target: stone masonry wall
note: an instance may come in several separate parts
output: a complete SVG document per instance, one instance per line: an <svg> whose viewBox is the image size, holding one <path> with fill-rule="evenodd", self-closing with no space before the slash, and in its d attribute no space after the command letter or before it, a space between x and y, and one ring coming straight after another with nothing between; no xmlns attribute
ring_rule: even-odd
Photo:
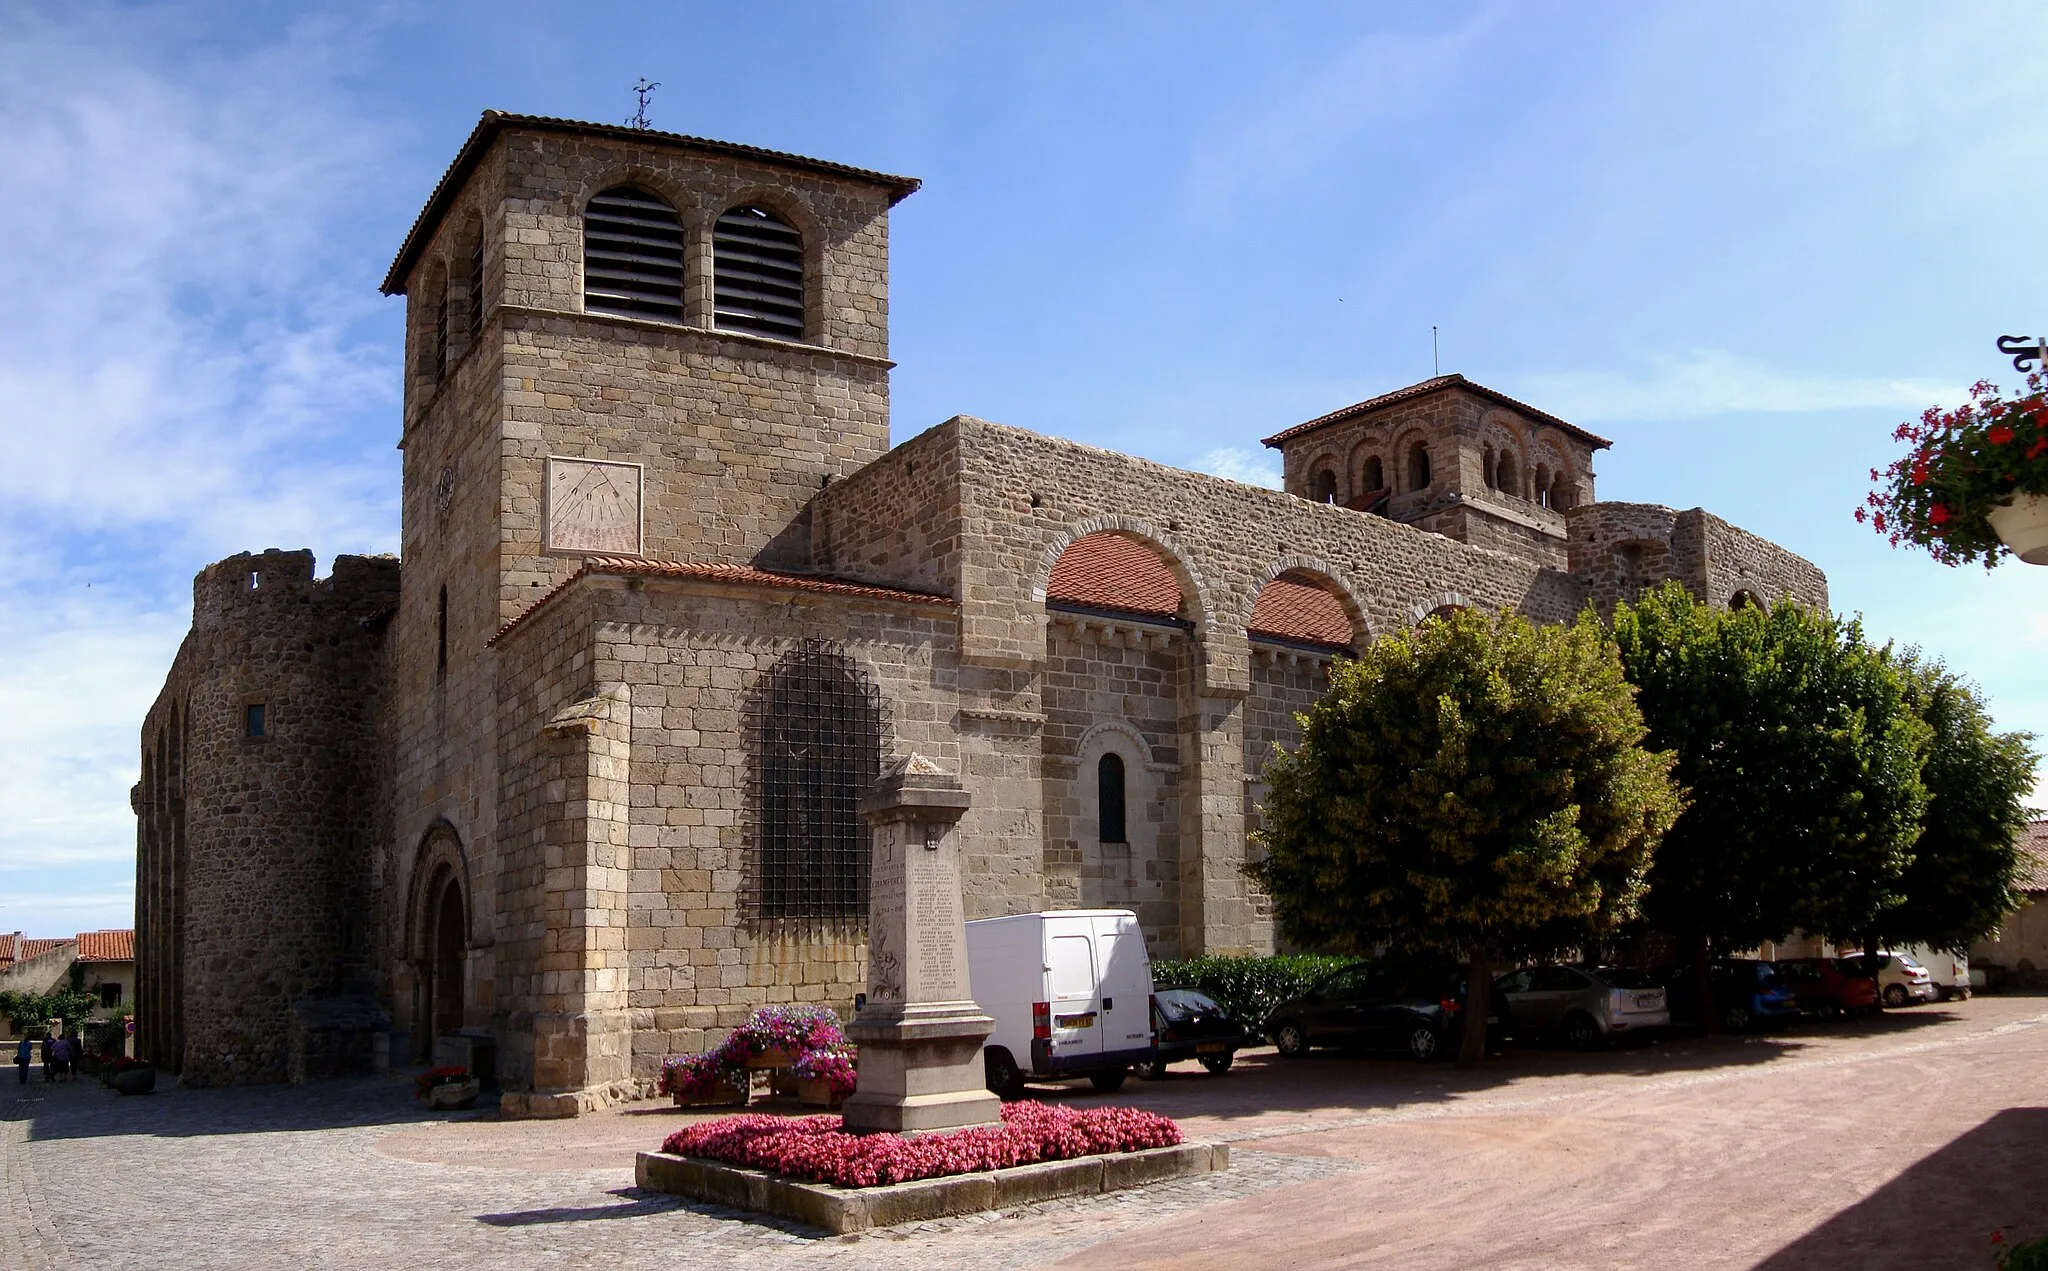
<svg viewBox="0 0 2048 1271"><path fill-rule="evenodd" d="M145 724L145 799L158 805L156 740L176 724L183 736L180 813L188 826L182 861L157 825L145 830L138 912L146 1054L171 1061L188 1085L283 1080L291 1001L359 987L378 937L370 848L380 829L381 801L375 780L382 630L397 599L398 563L388 558L338 557L329 579L314 580L312 553L271 551L228 558L202 571L194 582L194 625ZM246 735L247 707L264 706L264 735ZM167 1054L166 1034L183 1039L182 1055Z"/></svg>

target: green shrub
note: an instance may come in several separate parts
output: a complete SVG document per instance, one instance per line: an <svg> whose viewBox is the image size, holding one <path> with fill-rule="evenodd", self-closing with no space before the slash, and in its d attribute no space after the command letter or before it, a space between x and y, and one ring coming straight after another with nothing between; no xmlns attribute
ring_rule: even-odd
<svg viewBox="0 0 2048 1271"><path fill-rule="evenodd" d="M1364 959L1345 956L1283 955L1267 957L1208 957L1154 962L1153 972L1156 985L1198 989L1213 998L1230 1013L1251 1028L1257 1030L1271 1010L1288 999L1299 996L1323 978Z"/></svg>
<svg viewBox="0 0 2048 1271"><path fill-rule="evenodd" d="M1993 1245L1999 1249L1996 1259L1996 1265L1999 1271L2048 1271L2048 1238L2044 1238L2007 1245L2002 1230L1993 1234Z"/></svg>

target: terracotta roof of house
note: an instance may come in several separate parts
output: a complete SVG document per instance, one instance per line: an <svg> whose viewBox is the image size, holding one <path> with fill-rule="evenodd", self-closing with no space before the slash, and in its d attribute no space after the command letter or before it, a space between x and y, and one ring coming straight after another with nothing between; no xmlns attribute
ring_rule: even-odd
<svg viewBox="0 0 2048 1271"><path fill-rule="evenodd" d="M1248 627L1253 636L1265 635L1291 641L1342 648L1352 646L1354 639L1351 623L1336 595L1317 585L1283 575L1267 583L1258 595Z"/></svg>
<svg viewBox="0 0 2048 1271"><path fill-rule="evenodd" d="M13 964L17 957L18 947L22 940L21 932L13 933L0 933L0 969Z"/></svg>
<svg viewBox="0 0 2048 1271"><path fill-rule="evenodd" d="M891 205L919 189L921 180L758 147L634 127L486 110L442 177L408 233L380 289L385 295L400 294L408 273L469 176L500 132L509 127L535 131L556 131L737 158L761 160L833 176L849 177L889 188Z"/></svg>
<svg viewBox="0 0 2048 1271"><path fill-rule="evenodd" d="M2015 884L2016 890L2035 893L2048 892L2048 818L2031 822L2018 842L2022 858Z"/></svg>
<svg viewBox="0 0 2048 1271"><path fill-rule="evenodd" d="M804 575L773 572L742 565L705 562L676 562L631 558L592 556L572 575L498 630L489 643L493 645L524 623L580 579L593 575L683 579L775 588L816 593L859 596L865 598L934 606L952 606L955 602L947 596Z"/></svg>
<svg viewBox="0 0 2048 1271"><path fill-rule="evenodd" d="M44 939L26 939L21 941L17 960L27 961L72 942L69 938L48 938Z"/></svg>
<svg viewBox="0 0 2048 1271"><path fill-rule="evenodd" d="M104 929L79 933L76 938L78 946L77 960L81 962L130 962L135 960L135 932L131 929Z"/></svg>
<svg viewBox="0 0 2048 1271"><path fill-rule="evenodd" d="M1494 401L1553 425L1587 442L1597 449L1611 447L1610 441L1555 416L1472 381L1457 373L1432 378L1352 405L1294 426L1265 439L1262 444L1277 449L1296 438L1323 427L1350 420L1382 408L1454 388L1459 388Z"/></svg>
<svg viewBox="0 0 2048 1271"><path fill-rule="evenodd" d="M1180 585L1162 558L1143 542L1104 531L1082 537L1069 546L1056 561L1047 582L1047 602L1151 616L1178 616L1183 598ZM1336 596L1310 582L1285 576L1270 581L1259 593L1249 625L1250 634L1333 647L1349 647L1354 642L1351 624Z"/></svg>
<svg viewBox="0 0 2048 1271"><path fill-rule="evenodd" d="M1065 549L1054 565L1047 582L1047 603L1060 603L1162 616L1178 615L1183 599L1178 581L1158 554L1142 542L1104 531L1083 536Z"/></svg>

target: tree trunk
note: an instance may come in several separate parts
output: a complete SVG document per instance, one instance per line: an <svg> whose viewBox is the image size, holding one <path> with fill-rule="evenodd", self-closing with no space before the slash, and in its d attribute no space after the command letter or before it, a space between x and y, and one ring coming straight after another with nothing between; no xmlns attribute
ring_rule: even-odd
<svg viewBox="0 0 2048 1271"><path fill-rule="evenodd" d="M1489 951L1477 950L1470 955L1467 966L1467 993L1464 1008L1464 1030L1457 1064L1458 1068L1471 1068L1483 1063L1487 1047L1487 1020L1491 1011L1490 1002L1493 959Z"/></svg>
<svg viewBox="0 0 2048 1271"><path fill-rule="evenodd" d="M1693 987L1697 1017L1702 1033L1709 1035L1720 1034L1723 1030L1715 998L1712 970L1712 954L1710 941L1703 933L1695 936L1691 942L1691 954L1693 969Z"/></svg>

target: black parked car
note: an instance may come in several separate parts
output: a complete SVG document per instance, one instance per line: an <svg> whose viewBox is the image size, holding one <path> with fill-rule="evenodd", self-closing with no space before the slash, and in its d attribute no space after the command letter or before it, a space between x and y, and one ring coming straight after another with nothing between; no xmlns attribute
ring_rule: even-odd
<svg viewBox="0 0 2048 1271"><path fill-rule="evenodd" d="M1258 1043L1258 1039L1208 995L1190 988L1161 987L1153 995L1153 1024L1155 1039L1151 1058L1134 1065L1134 1071L1142 1078L1155 1081L1163 1077L1168 1064L1185 1059L1196 1059L1213 1075L1220 1075L1230 1070L1236 1050Z"/></svg>
<svg viewBox="0 0 2048 1271"><path fill-rule="evenodd" d="M1456 1047L1462 1034L1466 983L1456 970L1374 963L1341 970L1321 981L1311 992L1282 1004L1269 1015L1262 1029L1285 1057L1304 1057L1312 1046L1339 1046L1363 1049L1403 1051L1417 1060L1430 1060ZM1499 1018L1489 1018L1490 1047Z"/></svg>

